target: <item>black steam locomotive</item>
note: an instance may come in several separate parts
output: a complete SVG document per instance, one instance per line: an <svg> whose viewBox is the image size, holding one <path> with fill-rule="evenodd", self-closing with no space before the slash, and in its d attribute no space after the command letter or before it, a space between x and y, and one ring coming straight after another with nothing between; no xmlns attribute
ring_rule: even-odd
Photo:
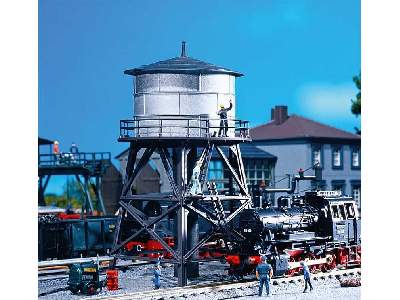
<svg viewBox="0 0 400 300"><path fill-rule="evenodd" d="M240 214L238 229L245 238L244 242L234 242L231 253L225 257L230 266L230 273L239 276L254 272L254 268L260 262L260 255L266 255L273 267L275 275L292 275L300 272L300 261L307 261L311 272L319 270L325 271L339 266L344 267L356 266L361 264L361 248L360 229L361 223L356 202L350 197L342 196L340 192L334 191L315 191L307 192L302 196L283 197L279 199L280 207L255 208L245 210ZM282 205L284 202L291 205Z"/></svg>

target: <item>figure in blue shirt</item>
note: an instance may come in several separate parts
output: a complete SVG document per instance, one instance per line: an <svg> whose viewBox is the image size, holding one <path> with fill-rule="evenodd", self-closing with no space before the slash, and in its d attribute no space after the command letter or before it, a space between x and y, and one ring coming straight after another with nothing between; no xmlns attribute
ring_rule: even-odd
<svg viewBox="0 0 400 300"><path fill-rule="evenodd" d="M152 280L155 286L155 289L159 289L161 285L160 276L161 278L161 267L159 263L158 262L154 269L153 274L154 276Z"/></svg>
<svg viewBox="0 0 400 300"><path fill-rule="evenodd" d="M266 292L268 297L269 295L269 287L270 279L273 275L272 266L268 263L267 262L267 258L263 255L261 263L257 265L256 270L256 277L259 281L259 291L258 296L262 296L263 285L265 284L265 286Z"/></svg>
<svg viewBox="0 0 400 300"><path fill-rule="evenodd" d="M299 263L301 265L303 269L303 273L305 282L305 287L303 293L305 293L307 289L309 283L310 289L311 292L313 289L310 279L310 272L308 266L303 261Z"/></svg>

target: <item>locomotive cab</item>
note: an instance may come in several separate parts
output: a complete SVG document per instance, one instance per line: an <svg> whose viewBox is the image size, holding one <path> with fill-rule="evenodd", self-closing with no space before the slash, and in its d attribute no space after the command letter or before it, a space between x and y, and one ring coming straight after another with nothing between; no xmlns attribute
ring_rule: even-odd
<svg viewBox="0 0 400 300"><path fill-rule="evenodd" d="M319 219L317 228L319 228L319 234L322 235L329 236L332 243L338 243L355 244L359 243L361 221L359 217L357 205L353 198L341 195L341 192L337 191L320 191L316 192L308 192L305 196L305 202L319 210Z"/></svg>
<svg viewBox="0 0 400 300"><path fill-rule="evenodd" d="M351 199L344 198L339 200L327 200L330 202L329 204L331 219L331 224L332 242L345 242L349 244L357 244L359 241L360 233L361 221L358 216L358 212L357 207L355 201Z"/></svg>

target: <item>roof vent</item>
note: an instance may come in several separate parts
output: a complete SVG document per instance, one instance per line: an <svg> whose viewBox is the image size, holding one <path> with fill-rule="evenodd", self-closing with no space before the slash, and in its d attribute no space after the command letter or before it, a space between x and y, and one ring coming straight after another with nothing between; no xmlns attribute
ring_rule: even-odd
<svg viewBox="0 0 400 300"><path fill-rule="evenodd" d="M186 42L184 41L182 41L181 56L182 57L186 57Z"/></svg>
<svg viewBox="0 0 400 300"><path fill-rule="evenodd" d="M271 109L271 120L277 125L279 125L285 122L288 118L288 106L275 106L275 108Z"/></svg>

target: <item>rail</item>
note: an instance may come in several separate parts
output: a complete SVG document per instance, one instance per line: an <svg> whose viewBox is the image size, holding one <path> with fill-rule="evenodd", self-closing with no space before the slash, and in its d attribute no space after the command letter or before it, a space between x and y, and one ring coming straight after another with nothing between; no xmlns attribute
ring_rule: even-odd
<svg viewBox="0 0 400 300"><path fill-rule="evenodd" d="M100 262L111 261L115 258L111 256L99 256L101 257L97 257L77 258L60 260L40 261L38 263L38 268L44 268L60 266L66 266L78 263L92 262L94 263L98 261Z"/></svg>
<svg viewBox="0 0 400 300"><path fill-rule="evenodd" d="M227 126L218 118L211 118L207 115L150 115L148 116L134 116L133 119L123 120L120 121L120 138L162 137L209 138L217 138L221 137L232 138L241 138L245 139L249 138L249 121L234 119L227 119Z"/></svg>
<svg viewBox="0 0 400 300"><path fill-rule="evenodd" d="M214 295L215 299L229 299L217 294L230 291L230 294L236 290L247 291L239 296L234 296L231 298L257 296L259 282L256 280L247 280L240 282L231 282L218 280L218 282L214 282L195 285L191 285L184 287L177 287L154 290L138 291L129 293L109 295L95 298L101 300L131 300L164 299L189 298L201 298L210 293ZM311 279L323 281L329 279L340 280L343 278L356 278L361 276L361 268L352 268L354 269L337 270L333 270L328 273L323 273L311 274ZM298 276L295 276L279 278L271 278L271 286L281 285L286 286L289 284L297 284L304 281L302 274Z"/></svg>
<svg viewBox="0 0 400 300"><path fill-rule="evenodd" d="M39 167L72 167L77 166L88 167L108 167L111 163L111 152L89 152L67 153L62 152L58 154L39 154L38 160Z"/></svg>

